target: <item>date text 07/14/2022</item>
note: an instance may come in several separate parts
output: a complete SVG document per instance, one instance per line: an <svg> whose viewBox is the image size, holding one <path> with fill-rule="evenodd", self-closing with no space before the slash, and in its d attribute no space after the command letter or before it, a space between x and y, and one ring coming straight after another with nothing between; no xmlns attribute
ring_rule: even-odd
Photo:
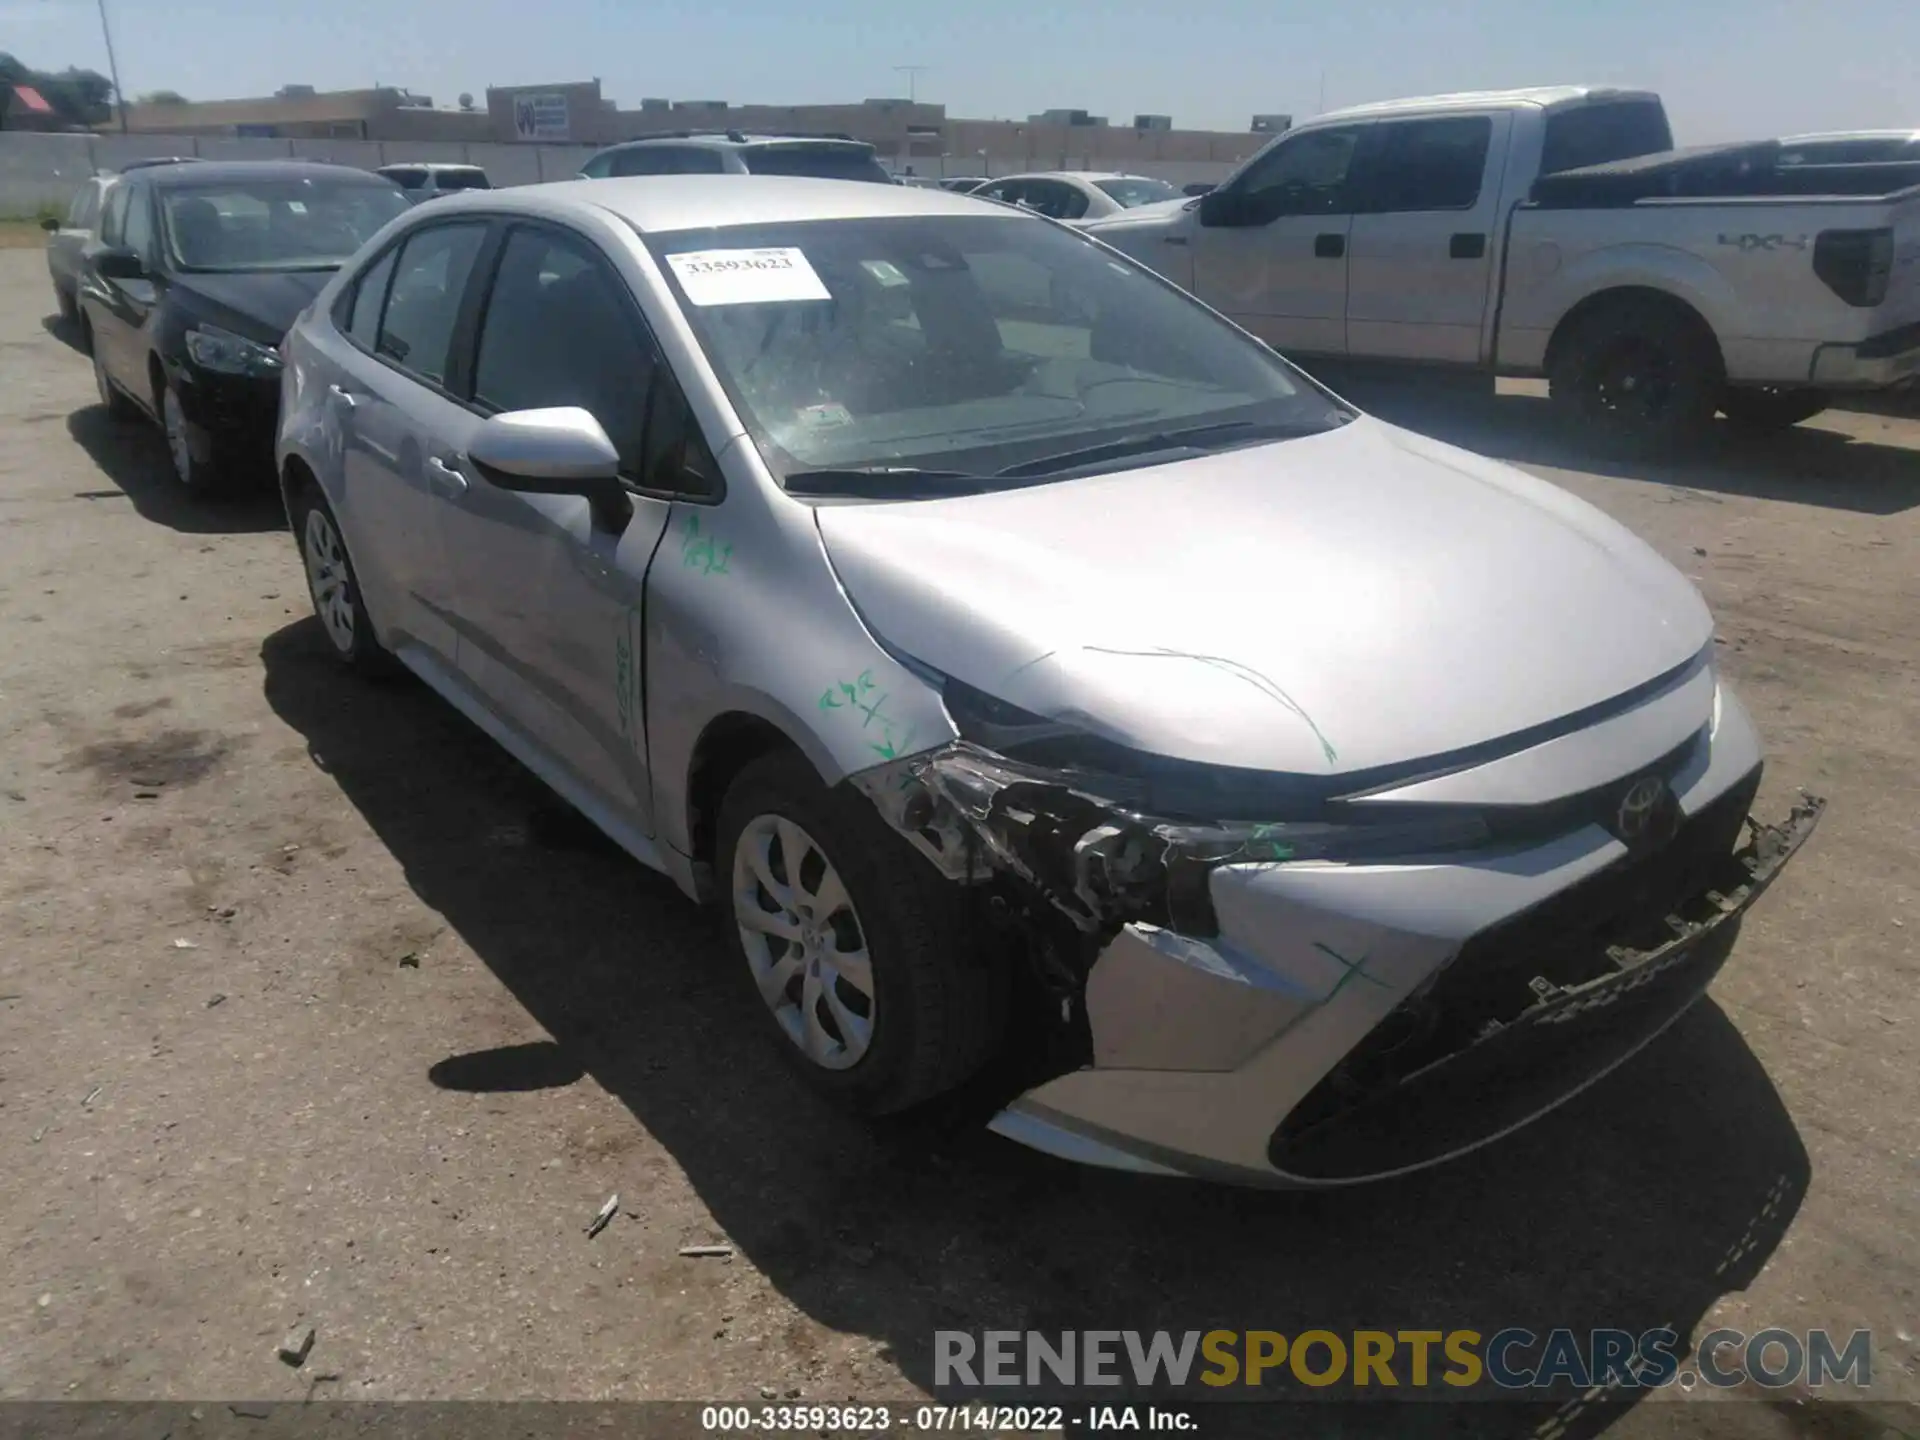
<svg viewBox="0 0 1920 1440"><path fill-rule="evenodd" d="M913 1406L780 1404L776 1405L713 1405L701 1407L701 1429L710 1433L798 1432L891 1433L1057 1434L1072 1431L1146 1431L1187 1434L1199 1428L1191 1412L1179 1408L1148 1405L1061 1406L1055 1405L1015 1406L979 1404Z"/></svg>

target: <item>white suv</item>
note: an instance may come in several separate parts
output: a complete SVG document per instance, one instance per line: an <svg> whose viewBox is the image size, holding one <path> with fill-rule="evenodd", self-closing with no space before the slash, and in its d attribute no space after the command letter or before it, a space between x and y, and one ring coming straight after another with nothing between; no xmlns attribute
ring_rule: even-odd
<svg viewBox="0 0 1920 1440"><path fill-rule="evenodd" d="M682 131L621 143L598 152L583 165L580 176L588 179L665 174L752 174L895 183L879 162L873 145L843 137L750 135L736 130L713 132Z"/></svg>

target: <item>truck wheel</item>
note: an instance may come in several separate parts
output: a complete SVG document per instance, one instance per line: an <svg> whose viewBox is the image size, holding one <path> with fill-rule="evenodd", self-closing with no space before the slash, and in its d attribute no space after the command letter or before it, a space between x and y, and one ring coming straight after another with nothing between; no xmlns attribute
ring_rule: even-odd
<svg viewBox="0 0 1920 1440"><path fill-rule="evenodd" d="M957 1087L986 1061L1002 1033L1004 971L980 949L962 911L963 893L922 860L857 793L827 788L800 754L782 751L754 761L732 782L719 810L716 863L737 971L783 1053L813 1087L852 1110L873 1115L897 1112Z"/></svg>
<svg viewBox="0 0 1920 1440"><path fill-rule="evenodd" d="M1728 389L1720 398L1719 408L1731 427L1742 434L1762 436L1786 430L1820 413L1829 407L1832 398L1825 392L1806 388L1745 387Z"/></svg>
<svg viewBox="0 0 1920 1440"><path fill-rule="evenodd" d="M1680 444L1703 433L1721 397L1721 366L1712 338L1698 322L1664 304L1624 299L1583 316L1557 346L1549 370L1551 400L1581 441L1605 452L1641 455Z"/></svg>

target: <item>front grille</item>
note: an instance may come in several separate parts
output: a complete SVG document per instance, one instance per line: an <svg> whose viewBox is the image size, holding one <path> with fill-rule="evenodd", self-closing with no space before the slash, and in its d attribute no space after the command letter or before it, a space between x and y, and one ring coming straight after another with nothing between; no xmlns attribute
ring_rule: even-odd
<svg viewBox="0 0 1920 1440"><path fill-rule="evenodd" d="M1665 845L1640 855L1632 855L1471 938L1432 982L1393 1011L1289 1113L1274 1136L1276 1146L1289 1145L1359 1109L1376 1106L1405 1080L1465 1049L1500 1025L1507 1025L1537 1002L1536 978L1560 987L1576 986L1615 972L1608 947L1652 948L1672 938L1664 917L1709 883L1711 868L1726 861L1737 845L1761 780L1759 766L1727 793L1684 822ZM1594 1024L1632 1024L1645 1007L1614 1006L1597 1014ZM1509 1083L1512 1067L1503 1065L1479 1082ZM1517 1062L1523 1057L1511 1046L1493 1047ZM1680 983L1692 967L1683 965L1673 979Z"/></svg>

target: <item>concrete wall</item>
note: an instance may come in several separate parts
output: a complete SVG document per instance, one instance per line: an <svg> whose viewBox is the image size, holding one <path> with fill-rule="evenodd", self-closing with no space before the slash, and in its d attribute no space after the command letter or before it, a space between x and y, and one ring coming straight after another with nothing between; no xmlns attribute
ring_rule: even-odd
<svg viewBox="0 0 1920 1440"><path fill-rule="evenodd" d="M110 171L135 158L193 154L209 159L309 159L374 168L384 164L417 161L465 162L483 166L497 186L516 185L571 178L594 151L594 146L322 139L248 139L209 136L119 135L79 136L0 132L0 218L32 217L42 206L64 208L79 185L95 173ZM1102 156L1076 154L1070 146L1050 153L992 153L985 166L994 177L1032 169L1072 168L1123 169L1180 183L1221 180L1233 167L1225 160L1138 157L1117 163ZM981 156L971 153L944 157L916 156L910 161L917 176L983 174ZM882 153L882 161L894 166L896 158Z"/></svg>

